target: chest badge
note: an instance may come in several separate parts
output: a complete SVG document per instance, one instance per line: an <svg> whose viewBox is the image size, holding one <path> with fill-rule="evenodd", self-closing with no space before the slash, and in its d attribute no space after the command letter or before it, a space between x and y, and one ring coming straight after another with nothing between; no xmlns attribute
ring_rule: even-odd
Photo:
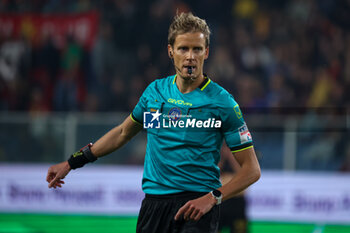
<svg viewBox="0 0 350 233"><path fill-rule="evenodd" d="M181 110L179 108L175 107L174 107L170 109L168 114L170 119L174 121L176 121L180 119L181 117Z"/></svg>

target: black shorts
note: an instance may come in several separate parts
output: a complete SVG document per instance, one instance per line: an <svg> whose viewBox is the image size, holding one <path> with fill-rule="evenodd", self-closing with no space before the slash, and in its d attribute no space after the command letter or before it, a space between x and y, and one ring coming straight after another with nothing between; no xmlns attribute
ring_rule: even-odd
<svg viewBox="0 0 350 233"><path fill-rule="evenodd" d="M244 233L248 232L247 226L248 224L246 213L246 201L244 196L237 196L225 201L221 206L220 214L219 229L220 230L226 229L230 229L229 232L232 233Z"/></svg>
<svg viewBox="0 0 350 233"><path fill-rule="evenodd" d="M146 194L146 196L142 202L142 205L139 213L136 232L139 233L215 233L218 231L219 217L220 211L219 206L215 206L198 221L186 221L183 219L177 221L173 220L177 212L187 201L196 199L208 193L188 192L181 193L166 195L150 195Z"/></svg>

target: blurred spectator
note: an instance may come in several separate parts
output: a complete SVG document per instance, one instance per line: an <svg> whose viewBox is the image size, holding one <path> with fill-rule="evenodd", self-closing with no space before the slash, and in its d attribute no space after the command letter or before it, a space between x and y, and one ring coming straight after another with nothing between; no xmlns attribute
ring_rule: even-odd
<svg viewBox="0 0 350 233"><path fill-rule="evenodd" d="M235 71L236 73L234 62L229 51L224 48L225 47L217 46L215 50L214 55L210 64L209 70L209 74L211 74L215 75L215 81L216 81L224 85L224 84L228 84L232 83L232 80L235 75Z"/></svg>
<svg viewBox="0 0 350 233"><path fill-rule="evenodd" d="M55 44L51 36L43 36L42 39L41 43L39 44L35 47L33 45L33 59L32 64L33 68L35 68L45 70L48 72L49 77L48 77L51 82L55 82L57 76L60 68L61 55L59 50Z"/></svg>
<svg viewBox="0 0 350 233"><path fill-rule="evenodd" d="M123 78L119 76L115 76L113 80L111 81L109 91L109 95L105 97L109 98L104 100L109 103L107 107L108 111L116 111L125 112L129 111L129 109L127 103L127 91L128 93L127 87Z"/></svg>
<svg viewBox="0 0 350 233"><path fill-rule="evenodd" d="M341 163L340 171L346 172L350 172L350 144L348 144L345 151L345 155L342 165Z"/></svg>
<svg viewBox="0 0 350 233"><path fill-rule="evenodd" d="M269 84L269 88L267 92L268 93L267 98L267 105L274 108L280 108L287 107L292 105L292 100L294 96L291 89L286 83L286 78L282 75L281 75L277 73L270 77Z"/></svg>
<svg viewBox="0 0 350 233"><path fill-rule="evenodd" d="M108 83L111 79L104 80L104 77L109 76L116 72L116 67L120 61L119 55L120 53L116 47L113 38L114 33L113 30L113 26L108 22L102 22L100 28L98 36L92 52L92 65L97 78L97 80L89 85L91 90L100 92L104 90L99 90L104 83Z"/></svg>
<svg viewBox="0 0 350 233"><path fill-rule="evenodd" d="M33 88L32 92L30 94L30 99L29 108L28 110L31 115L41 114L42 113L46 113L50 111L48 100L49 99L44 98L44 96L43 92L41 88Z"/></svg>
<svg viewBox="0 0 350 233"><path fill-rule="evenodd" d="M82 105L85 100L86 90L79 70L79 66L77 63L76 66L72 67L68 70L63 70L61 75L59 78L54 90L54 111L77 111L81 110Z"/></svg>
<svg viewBox="0 0 350 233"><path fill-rule="evenodd" d="M82 46L78 44L72 35L68 35L67 38L67 42L65 47L63 51L61 63L61 68L64 70L71 70L75 68L81 64L83 52Z"/></svg>

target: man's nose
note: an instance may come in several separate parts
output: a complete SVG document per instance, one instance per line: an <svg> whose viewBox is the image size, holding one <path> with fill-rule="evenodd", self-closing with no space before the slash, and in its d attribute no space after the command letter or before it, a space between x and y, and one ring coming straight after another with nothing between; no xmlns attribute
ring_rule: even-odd
<svg viewBox="0 0 350 233"><path fill-rule="evenodd" d="M187 54L187 59L191 60L194 59L194 54L193 50L190 49Z"/></svg>

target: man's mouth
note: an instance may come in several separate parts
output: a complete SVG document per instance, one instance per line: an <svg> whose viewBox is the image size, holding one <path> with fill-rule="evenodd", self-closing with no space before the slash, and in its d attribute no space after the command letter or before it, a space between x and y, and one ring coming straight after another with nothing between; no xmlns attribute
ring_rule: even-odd
<svg viewBox="0 0 350 233"><path fill-rule="evenodd" d="M193 66L184 66L184 67L187 71L187 73L192 74L194 69L197 67Z"/></svg>

